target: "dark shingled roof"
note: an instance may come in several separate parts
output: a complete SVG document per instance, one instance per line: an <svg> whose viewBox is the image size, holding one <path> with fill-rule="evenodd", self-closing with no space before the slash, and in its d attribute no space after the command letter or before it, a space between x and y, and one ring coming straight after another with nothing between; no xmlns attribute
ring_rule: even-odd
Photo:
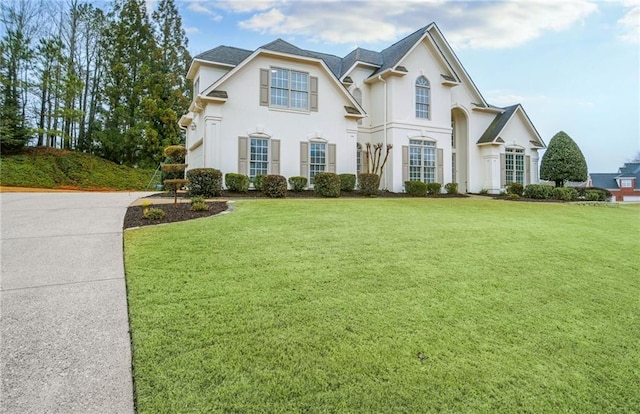
<svg viewBox="0 0 640 414"><path fill-rule="evenodd" d="M348 114L356 114L361 115L361 112L357 109L351 106L344 106L345 109Z"/></svg>
<svg viewBox="0 0 640 414"><path fill-rule="evenodd" d="M220 98L227 99L228 97L228 95L226 91L216 90L214 90L207 94L207 96L216 98Z"/></svg>
<svg viewBox="0 0 640 414"><path fill-rule="evenodd" d="M278 39L260 47L260 49L264 49L273 51L283 53L306 57L314 58L323 60L328 67L334 74L337 78L339 76L342 65L342 59L336 56L328 54L310 51L301 49L281 39Z"/></svg>
<svg viewBox="0 0 640 414"><path fill-rule="evenodd" d="M616 173L592 173L590 175L593 186L608 189L614 189L618 188L616 177L619 175Z"/></svg>
<svg viewBox="0 0 640 414"><path fill-rule="evenodd" d="M348 70L352 67L354 63L358 61L371 64L371 65L380 66L383 64L382 57L381 53L361 48L357 48L342 59L342 72L339 76L343 76L347 70Z"/></svg>
<svg viewBox="0 0 640 414"><path fill-rule="evenodd" d="M640 162L631 162L629 163L625 163L623 167L621 167L617 173L591 173L590 175L593 186L608 189L619 189L617 179L620 178L635 178L635 183L634 190L640 190Z"/></svg>
<svg viewBox="0 0 640 414"><path fill-rule="evenodd" d="M238 48L226 46L219 46L215 48L204 52L198 55L196 55L194 59L206 60L207 61L232 65L236 66L250 56L254 52Z"/></svg>
<svg viewBox="0 0 640 414"><path fill-rule="evenodd" d="M500 133L511 118L520 104L517 104L512 106L505 108L504 112L496 116L490 125L477 142L479 144L486 143L490 143L494 142Z"/></svg>
<svg viewBox="0 0 640 414"><path fill-rule="evenodd" d="M395 67L399 62L426 32L430 25L427 25L385 49L381 52L383 65L371 75L374 76L388 69Z"/></svg>

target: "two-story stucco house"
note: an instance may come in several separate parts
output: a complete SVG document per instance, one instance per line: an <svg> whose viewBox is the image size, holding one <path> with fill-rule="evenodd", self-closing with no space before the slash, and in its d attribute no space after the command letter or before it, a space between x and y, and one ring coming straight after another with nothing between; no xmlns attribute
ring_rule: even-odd
<svg viewBox="0 0 640 414"><path fill-rule="evenodd" d="M396 192L403 191L404 182L410 180L445 183L457 181L461 192L478 192L484 189L497 194L508 183L516 181L525 184L538 182L538 151L546 146L521 105L501 108L488 104L478 90L436 25L431 23L380 52L358 48L343 58L302 49L279 39L252 51L226 46L220 46L195 56L187 74L194 84L194 98L188 112L179 121L185 131L188 169L206 167L249 175L266 174L309 177L311 185L317 172L357 173L362 171L363 151L366 143L393 144L393 149L381 180L381 188Z"/></svg>

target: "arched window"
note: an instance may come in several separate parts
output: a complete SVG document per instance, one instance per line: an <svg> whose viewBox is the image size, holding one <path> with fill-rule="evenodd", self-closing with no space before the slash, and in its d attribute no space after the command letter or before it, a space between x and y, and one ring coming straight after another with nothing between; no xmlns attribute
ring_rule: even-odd
<svg viewBox="0 0 640 414"><path fill-rule="evenodd" d="M421 76L416 80L415 87L416 115L417 118L430 119L430 84L426 77Z"/></svg>

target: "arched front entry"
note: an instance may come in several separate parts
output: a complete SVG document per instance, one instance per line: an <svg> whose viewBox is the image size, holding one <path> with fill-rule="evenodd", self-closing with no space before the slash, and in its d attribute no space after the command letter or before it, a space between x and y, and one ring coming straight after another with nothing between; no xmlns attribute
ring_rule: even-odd
<svg viewBox="0 0 640 414"><path fill-rule="evenodd" d="M458 108L453 108L451 112L452 132L451 142L452 150L452 181L458 183L458 188L461 193L466 193L468 190L468 120L464 111Z"/></svg>

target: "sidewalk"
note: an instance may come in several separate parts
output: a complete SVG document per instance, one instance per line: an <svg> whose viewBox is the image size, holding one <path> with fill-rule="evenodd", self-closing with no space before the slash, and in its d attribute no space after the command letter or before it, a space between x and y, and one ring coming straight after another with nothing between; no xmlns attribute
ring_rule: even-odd
<svg viewBox="0 0 640 414"><path fill-rule="evenodd" d="M0 194L1 237L0 326L0 378L0 413L58 412L63 413L134 413L131 368L131 355L122 248L122 222L127 206L138 198L151 193L6 193Z"/></svg>

